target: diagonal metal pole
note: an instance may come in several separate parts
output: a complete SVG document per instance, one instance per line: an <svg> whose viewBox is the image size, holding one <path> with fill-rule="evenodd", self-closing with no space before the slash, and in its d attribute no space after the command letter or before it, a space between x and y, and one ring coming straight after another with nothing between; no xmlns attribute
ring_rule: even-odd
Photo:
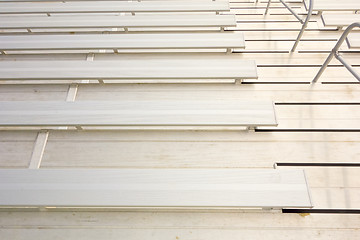
<svg viewBox="0 0 360 240"><path fill-rule="evenodd" d="M309 7L307 16L304 22L303 23L302 27L294 44L291 50L291 52L293 52L295 51L297 46L298 46L298 42L299 43L302 36L308 24L308 23L310 20L312 14L313 8L313 0L309 0Z"/></svg>
<svg viewBox="0 0 360 240"><path fill-rule="evenodd" d="M268 0L267 6L264 14L267 15L267 13L268 13L271 2L271 0Z"/></svg>

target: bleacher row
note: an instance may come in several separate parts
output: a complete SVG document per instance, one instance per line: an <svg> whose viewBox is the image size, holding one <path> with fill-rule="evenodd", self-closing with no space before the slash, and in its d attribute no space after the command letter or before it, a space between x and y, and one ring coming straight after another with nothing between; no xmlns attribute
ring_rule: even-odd
<svg viewBox="0 0 360 240"><path fill-rule="evenodd" d="M0 28L2 32L0 39L0 80L2 84L10 83L25 84L32 81L38 81L49 84L54 81L61 81L65 84L86 84L95 82L102 84L113 82L139 80L196 80L206 83L210 80L233 80L238 84L244 79L257 79L256 62L239 59L232 49L246 47L243 33L224 31L228 27L237 25L234 16L221 14L230 11L229 1L190 1L51 1L17 2L0 1ZM221 170L199 169L143 169L92 170L36 169L4 169L0 171L1 190L0 206L5 207L146 207L157 208L161 207L184 208L198 207L209 208L250 208L310 208L312 204L304 172L300 170L285 170L225 169ZM277 126L273 102L250 99L246 102L230 101L208 101L120 101L78 102L74 101L54 102L0 102L0 125L3 130L37 129L48 135L48 129L67 130L73 127L80 130L104 128L108 129L165 127L215 127L219 129L236 128L253 129L260 126ZM92 55L110 52L119 56L114 60L98 60L91 57L87 60L13 60L12 55L64 53L76 53L80 51ZM169 50L184 50L184 55L145 53L149 50L165 53ZM192 50L216 51L216 54L203 54Z"/></svg>
<svg viewBox="0 0 360 240"><path fill-rule="evenodd" d="M249 60L242 60L231 54L232 49L245 47L244 37L242 33L221 31L227 27L236 25L235 17L231 15L222 15L218 13L230 10L229 1L201 1L132 1L51 2L15 3L1 2L0 13L5 20L0 23L2 30L6 32L10 29L26 29L28 33L22 34L5 34L0 36L0 50L3 54L4 61L0 61L0 81L13 83L15 81L22 83L37 80L48 82L53 80L64 81L65 85L72 81L93 81L104 83L117 81L146 80L193 79L205 82L212 79L232 80L240 84L243 79L257 79L256 62ZM1 110L1 126L26 127L72 126L76 125L79 130L83 126L197 126L254 127L266 125L276 126L273 104L269 102L260 103L254 102L232 104L228 103L218 104L218 108L212 103L188 103L184 101L164 104L156 102L151 103L131 102L131 112L123 108L127 106L108 102L94 103L68 103L31 103L27 105L3 102ZM46 61L10 61L12 54L55 53L53 51L71 53L81 52L91 54L111 51L119 56L116 60L96 61L75 60L59 61L54 60ZM168 54L137 54L151 50L160 50L165 53L169 50L195 50L221 51L225 54L207 55L189 53L182 56ZM61 32L54 34L34 34L34 29L45 29L51 29L52 33L58 29L77 28L81 30L85 28L94 28L97 32L89 34L72 34ZM92 112L87 113L75 124L70 121L80 108L89 108ZM146 27L159 28L172 27L172 33L160 33L146 32ZM211 28L216 27L215 32L193 32L191 27ZM99 33L99 29L104 30L109 27L117 29L111 34ZM51 116L50 109L65 109L61 114ZM15 122L26 111L32 117L22 118L22 122ZM95 112L105 107L108 112L106 116ZM142 33L131 33L133 27L142 28ZM120 54L124 51L136 50L136 54ZM110 119L126 119L123 121L107 121ZM94 118L91 124L81 120L87 120ZM132 15L119 16L119 14L131 13ZM30 119L42 119L41 123ZM183 33L185 26L190 32ZM40 113L38 108L48 110ZM214 108L205 109L208 104ZM43 14L43 16L33 16L33 14ZM51 14L64 14L59 17ZM137 15L145 12L149 15ZM134 121L140 117L142 121ZM167 14L157 14L164 11ZM123 28L119 33L118 28ZM171 108L176 113L171 113ZM11 14L17 14L14 18Z"/></svg>

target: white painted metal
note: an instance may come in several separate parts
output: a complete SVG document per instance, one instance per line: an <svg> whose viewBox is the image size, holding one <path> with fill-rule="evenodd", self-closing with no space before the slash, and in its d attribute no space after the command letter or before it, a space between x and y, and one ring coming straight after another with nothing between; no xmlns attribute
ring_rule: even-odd
<svg viewBox="0 0 360 240"><path fill-rule="evenodd" d="M236 57L225 55L209 55L201 56L189 54L184 58L178 58L176 55L172 56L159 56L151 55L147 56L139 55L122 55L125 57L112 61L13 61L0 61L0 80L24 80L28 79L45 80L53 79L66 80L71 80L76 79L81 80L92 79L96 80L129 79L253 79L257 78L256 65L254 61L237 59Z"/></svg>
<svg viewBox="0 0 360 240"><path fill-rule="evenodd" d="M322 19L324 26L329 27L345 27L355 22L360 22L360 14L322 14Z"/></svg>
<svg viewBox="0 0 360 240"><path fill-rule="evenodd" d="M185 207L228 207L232 208L245 207L275 208L294 207L312 207L305 176L303 170L275 170L271 169L263 170L241 169L113 169L102 169L91 170L87 169L67 170L57 169L27 170L21 169L9 170L0 170L0 206L53 207Z"/></svg>
<svg viewBox="0 0 360 240"><path fill-rule="evenodd" d="M123 49L210 49L245 48L245 43L243 33L194 33L192 34L124 34L72 35L14 35L0 36L0 51L9 51L48 50L95 50L106 49L110 50Z"/></svg>
<svg viewBox="0 0 360 240"><path fill-rule="evenodd" d="M196 126L263 126L276 126L277 124L272 101L184 101L121 101L117 102L103 101L96 102L92 101L70 102L0 102L0 126Z"/></svg>
<svg viewBox="0 0 360 240"><path fill-rule="evenodd" d="M102 2L92 1L87 2L35 2L29 3L17 2L13 3L5 2L0 2L0 14L26 14L45 13L49 14L54 13L100 13L131 12L131 13L138 12L212 12L229 11L230 9L228 1L149 1L141 2L133 1L135 2L119 1L100 1Z"/></svg>
<svg viewBox="0 0 360 240"><path fill-rule="evenodd" d="M340 47L354 28L360 28L360 22L355 22L348 26L345 31L344 31L329 55L325 61L317 74L312 81L313 84L316 83L331 61L334 57L341 62L342 65L359 81L360 81L360 76L359 74L353 66L343 58L339 52Z"/></svg>
<svg viewBox="0 0 360 240"><path fill-rule="evenodd" d="M360 34L358 33L353 33L349 34L346 40L347 40L348 47L351 49L359 49L360 47Z"/></svg>
<svg viewBox="0 0 360 240"><path fill-rule="evenodd" d="M0 29L38 29L49 28L55 31L59 28L101 28L99 29L108 28L132 28L163 27L236 27L235 15L229 15L201 14L198 15L192 14L173 14L171 15L146 15L124 16L103 16L99 15L89 16L81 16L77 15L73 16L67 16L35 17L36 16L28 17L21 16L17 17L10 16L0 17Z"/></svg>

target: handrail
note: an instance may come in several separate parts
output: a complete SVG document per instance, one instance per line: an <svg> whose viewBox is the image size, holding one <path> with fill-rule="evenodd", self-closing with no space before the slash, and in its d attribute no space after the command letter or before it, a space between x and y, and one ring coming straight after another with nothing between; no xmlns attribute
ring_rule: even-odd
<svg viewBox="0 0 360 240"><path fill-rule="evenodd" d="M294 15L297 19L302 25L302 27L292 48L290 52L294 52L295 51L307 26L312 14L313 8L313 1L315 0L309 0L309 9L305 21L302 20L297 13L292 10L283 0L278 0L292 13L290 14ZM267 14L271 3L271 0L268 0L268 3L265 11L265 15Z"/></svg>
<svg viewBox="0 0 360 240"><path fill-rule="evenodd" d="M296 40L291 50L291 52L294 52L307 26L312 14L313 8L313 0L309 0L309 8L307 16L300 31Z"/></svg>
<svg viewBox="0 0 360 240"><path fill-rule="evenodd" d="M344 58L340 55L338 51L341 45L342 45L346 38L353 29L357 27L360 28L360 22L355 22L348 26L341 36L329 55L323 64L319 71L315 77L312 81L312 84L316 83L317 81L325 70L335 55L336 60L337 59L347 68L358 81L360 81L360 76L351 65L352 64L347 63Z"/></svg>

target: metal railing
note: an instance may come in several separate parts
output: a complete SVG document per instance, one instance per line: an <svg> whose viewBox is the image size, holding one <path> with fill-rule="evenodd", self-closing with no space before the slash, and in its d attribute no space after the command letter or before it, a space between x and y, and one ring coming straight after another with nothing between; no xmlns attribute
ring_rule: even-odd
<svg viewBox="0 0 360 240"><path fill-rule="evenodd" d="M293 46L291 50L291 52L294 52L296 49L304 33L312 14L313 8L313 0L309 0L309 7L307 15L304 21L295 11L291 9L291 7L287 5L284 1L285 0L279 0L296 18L302 25L302 27ZM268 3L265 11L265 15L268 13L271 2L271 0L268 0Z"/></svg>
<svg viewBox="0 0 360 240"><path fill-rule="evenodd" d="M360 28L360 22L355 22L348 26L341 36L329 55L323 64L319 71L315 77L312 81L312 84L316 83L329 64L330 62L334 57L339 60L358 81L360 81L360 76L358 72L340 55L339 50L339 49L345 40L346 38L353 29L357 27Z"/></svg>

